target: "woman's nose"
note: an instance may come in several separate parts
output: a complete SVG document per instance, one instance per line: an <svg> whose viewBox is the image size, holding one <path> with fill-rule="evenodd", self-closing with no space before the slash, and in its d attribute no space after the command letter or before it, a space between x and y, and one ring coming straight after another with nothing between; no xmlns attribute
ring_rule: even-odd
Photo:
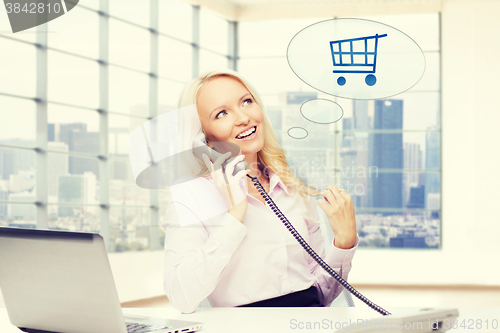
<svg viewBox="0 0 500 333"><path fill-rule="evenodd" d="M250 117L246 114L247 113L241 110L238 110L237 113L236 124L239 125L246 125L250 121Z"/></svg>

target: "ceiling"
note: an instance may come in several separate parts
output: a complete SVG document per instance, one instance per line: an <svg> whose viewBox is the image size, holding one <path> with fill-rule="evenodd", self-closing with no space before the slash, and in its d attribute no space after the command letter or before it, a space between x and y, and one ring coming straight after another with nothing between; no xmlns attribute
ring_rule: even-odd
<svg viewBox="0 0 500 333"><path fill-rule="evenodd" d="M443 1L459 1L457 0L183 0L189 3L209 9L230 20L239 21L269 20L274 19L345 16L364 15L400 14L405 13L417 13L440 12Z"/></svg>

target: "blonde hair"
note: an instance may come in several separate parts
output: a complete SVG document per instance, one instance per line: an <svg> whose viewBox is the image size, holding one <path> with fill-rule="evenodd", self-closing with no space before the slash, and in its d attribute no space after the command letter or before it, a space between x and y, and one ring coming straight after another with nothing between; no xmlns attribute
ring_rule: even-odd
<svg viewBox="0 0 500 333"><path fill-rule="evenodd" d="M257 154L258 160L264 167L269 169L276 173L287 187L297 191L304 200L309 213L309 207L304 197L308 195L312 197L322 195L323 192L318 191L316 188L306 185L301 178L294 175L291 170L287 162L285 155L285 150L281 147L260 97L254 87L245 79L239 74L230 70L217 70L215 71L209 71L202 74L197 78L188 83L184 88L179 99L179 107L184 107L192 104L196 105L198 96L201 88L211 80L220 77L232 77L244 85L251 94L257 104L261 107L264 117L265 133L264 146ZM205 176L210 173L205 166L198 176ZM201 123L198 122L197 126L201 127Z"/></svg>

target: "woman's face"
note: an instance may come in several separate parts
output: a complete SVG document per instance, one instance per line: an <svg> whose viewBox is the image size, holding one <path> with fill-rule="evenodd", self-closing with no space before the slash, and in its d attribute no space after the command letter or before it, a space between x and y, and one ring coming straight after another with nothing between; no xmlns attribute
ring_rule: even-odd
<svg viewBox="0 0 500 333"><path fill-rule="evenodd" d="M199 93L197 101L197 107L201 123L205 133L208 142L229 142L237 144L244 155L252 154L256 153L262 149L264 145L264 118L262 109L255 101L252 95L242 83L232 77L224 76L212 79L202 87Z"/></svg>

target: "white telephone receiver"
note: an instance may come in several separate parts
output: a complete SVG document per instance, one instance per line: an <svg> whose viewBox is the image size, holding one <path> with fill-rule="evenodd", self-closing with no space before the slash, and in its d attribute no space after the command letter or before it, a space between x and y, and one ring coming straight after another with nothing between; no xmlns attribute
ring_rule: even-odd
<svg viewBox="0 0 500 333"><path fill-rule="evenodd" d="M202 160L202 154L206 154L210 158L213 163L224 153L231 152L231 157L224 162L221 166L224 172L227 164L232 161L235 157L239 155L240 149L238 145L233 143L227 142L211 142L212 148L207 145L206 139L204 134L201 132L196 135L193 141L193 154ZM246 161L242 161L237 163L235 167L233 172L233 176L237 174L240 171L248 169L248 164Z"/></svg>

